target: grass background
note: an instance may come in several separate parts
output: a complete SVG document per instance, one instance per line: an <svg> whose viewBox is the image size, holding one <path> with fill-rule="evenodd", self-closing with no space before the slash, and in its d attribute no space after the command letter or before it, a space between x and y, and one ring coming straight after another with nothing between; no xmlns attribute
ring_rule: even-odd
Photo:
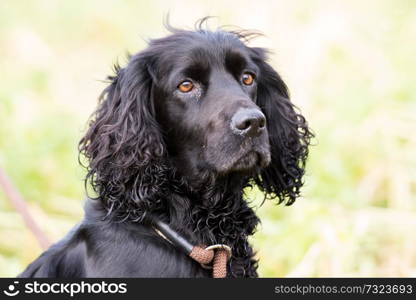
<svg viewBox="0 0 416 300"><path fill-rule="evenodd" d="M263 222L252 241L260 259L260 276L416 276L416 54L416 2L409 0L332 1L328 0L292 1L158 1L0 1L0 166L4 168L27 201L31 212L52 241L59 240L82 216L84 170L77 164L77 143L85 129L87 118L96 106L97 97L105 85L101 80L111 73L112 64L118 61L123 65L127 52L136 52L144 48L148 38L162 37L167 33L161 24L168 11L173 25L190 28L197 19L206 15L219 16L210 22L212 27L229 24L262 31L267 36L254 40L251 45L272 48L271 63L280 72L290 88L293 101L301 108L317 135L309 160L303 197L290 207L277 206L269 202L258 208L261 197L258 192L253 192L254 204ZM0 190L0 276L15 276L41 252L40 247Z"/></svg>

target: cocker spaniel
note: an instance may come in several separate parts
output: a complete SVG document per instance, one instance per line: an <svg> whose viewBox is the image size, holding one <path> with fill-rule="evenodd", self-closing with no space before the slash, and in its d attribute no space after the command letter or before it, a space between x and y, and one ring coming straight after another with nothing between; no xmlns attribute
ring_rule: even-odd
<svg viewBox="0 0 416 300"><path fill-rule="evenodd" d="M116 67L114 76L109 77L109 84L102 94L98 108L91 119L88 130L80 142L80 153L88 160L86 184L92 187L94 195L89 197L85 206L85 218L65 238L52 246L31 264L20 276L25 277L211 277L211 270L203 267L179 249L181 245L165 236L170 234L157 229L155 220L162 222L184 245L228 245L231 249L231 256L226 265L226 277L257 277L257 262L247 238L254 233L259 220L247 202L246 187L256 185L268 199L275 199L279 203L292 204L299 195L310 141L312 134L303 116L299 114L290 100L287 87L279 75L266 61L267 50L247 46L246 41L252 34L244 31L206 30L199 26L193 31L171 29L171 35L151 41L146 49L130 57L125 68Z"/></svg>

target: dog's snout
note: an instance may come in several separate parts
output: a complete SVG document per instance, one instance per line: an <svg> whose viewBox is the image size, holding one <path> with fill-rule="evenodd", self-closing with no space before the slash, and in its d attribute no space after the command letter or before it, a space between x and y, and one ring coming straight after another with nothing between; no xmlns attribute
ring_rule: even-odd
<svg viewBox="0 0 416 300"><path fill-rule="evenodd" d="M266 120L265 116L261 111L257 109L252 108L250 109L242 109L238 110L232 118L231 123L231 129L236 133L240 135L249 136L251 137L260 135L264 131Z"/></svg>

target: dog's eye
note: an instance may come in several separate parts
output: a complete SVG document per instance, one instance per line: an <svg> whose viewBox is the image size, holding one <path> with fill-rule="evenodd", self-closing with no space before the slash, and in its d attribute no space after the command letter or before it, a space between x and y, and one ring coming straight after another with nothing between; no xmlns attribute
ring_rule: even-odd
<svg viewBox="0 0 416 300"><path fill-rule="evenodd" d="M186 93L190 92L193 88L194 86L192 82L188 80L187 80L185 81L184 81L178 85L178 88L181 92Z"/></svg>
<svg viewBox="0 0 416 300"><path fill-rule="evenodd" d="M242 82L246 85L252 85L254 81L254 75L250 73L247 72L243 74L242 78Z"/></svg>

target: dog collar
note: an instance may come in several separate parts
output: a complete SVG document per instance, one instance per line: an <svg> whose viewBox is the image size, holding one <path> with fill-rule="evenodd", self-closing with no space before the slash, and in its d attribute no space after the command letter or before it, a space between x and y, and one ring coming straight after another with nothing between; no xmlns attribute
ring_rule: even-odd
<svg viewBox="0 0 416 300"><path fill-rule="evenodd" d="M175 231L167 224L162 221L155 219L153 222L152 226L157 234L175 246L198 263L204 268L213 270L212 274L213 278L225 278L227 275L227 263L232 255L232 250L228 245L220 244L211 245L207 247L203 245L193 245L184 237Z"/></svg>

